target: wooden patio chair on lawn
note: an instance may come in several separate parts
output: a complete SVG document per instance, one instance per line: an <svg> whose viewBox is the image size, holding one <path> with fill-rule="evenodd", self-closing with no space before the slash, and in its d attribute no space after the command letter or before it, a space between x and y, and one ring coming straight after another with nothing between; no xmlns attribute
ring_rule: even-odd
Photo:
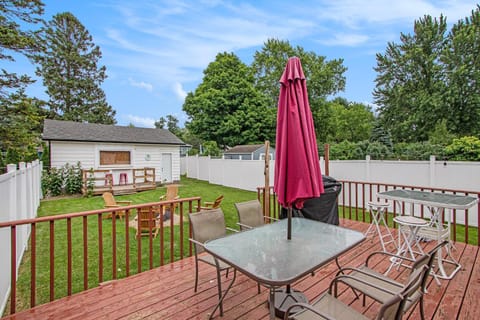
<svg viewBox="0 0 480 320"><path fill-rule="evenodd" d="M127 206L132 204L132 201L116 201L112 193L108 192L104 192L106 193L103 193L104 204L104 208L118 208L122 206ZM126 212L125 210L119 210L115 211L115 216L120 218L121 219L125 216ZM112 213L103 216L104 219L112 218Z"/></svg>
<svg viewBox="0 0 480 320"><path fill-rule="evenodd" d="M159 199L161 201L178 199L179 198L178 193L178 185L175 185L171 184L173 185L168 185L166 188L166 193L165 195L161 195Z"/></svg>
<svg viewBox="0 0 480 320"><path fill-rule="evenodd" d="M141 208L137 208L137 217L135 218L137 221L137 229L135 237L136 240L140 236L149 236L153 235L153 239L157 236L159 231L161 222L157 215L157 214L153 207L145 207Z"/></svg>
<svg viewBox="0 0 480 320"><path fill-rule="evenodd" d="M199 207L203 210L209 210L219 208L221 203L225 196L221 195L220 196L216 198L213 202L204 202L204 206Z"/></svg>
<svg viewBox="0 0 480 320"><path fill-rule="evenodd" d="M178 185L173 185L173 184L167 186L166 194L165 195L161 195L159 199L161 201L169 201L179 199L178 190ZM175 212L178 205L178 203L173 203L175 204L164 206L162 206L162 213L165 219L172 217Z"/></svg>

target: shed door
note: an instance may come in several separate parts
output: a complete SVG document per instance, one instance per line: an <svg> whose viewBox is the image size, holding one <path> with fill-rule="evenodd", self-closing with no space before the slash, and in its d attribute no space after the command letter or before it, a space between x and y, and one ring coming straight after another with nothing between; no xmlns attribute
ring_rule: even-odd
<svg viewBox="0 0 480 320"><path fill-rule="evenodd" d="M168 153L162 153L161 172L161 176L162 182L172 182L172 154Z"/></svg>

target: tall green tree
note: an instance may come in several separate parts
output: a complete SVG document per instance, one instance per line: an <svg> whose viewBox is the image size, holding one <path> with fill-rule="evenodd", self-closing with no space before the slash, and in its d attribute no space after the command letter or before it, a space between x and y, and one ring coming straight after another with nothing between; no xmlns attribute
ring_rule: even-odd
<svg viewBox="0 0 480 320"><path fill-rule="evenodd" d="M160 117L160 119L154 123L155 127L161 129L166 129L170 131L172 133L179 137L181 136L182 132L181 128L178 125L179 120L174 116L172 115L167 115L166 118L162 117Z"/></svg>
<svg viewBox="0 0 480 320"><path fill-rule="evenodd" d="M4 68L8 62L15 62L14 54L23 54L32 53L37 50L34 37L34 31L29 29L41 21L44 6L42 2L37 0L25 1L6 1L0 0L0 62L5 62L0 70L0 168L9 163L16 163L22 161L30 161L37 158L37 147L40 143L40 138L42 114L42 102L38 100L27 97L25 90L28 84L34 82L29 75L19 75Z"/></svg>
<svg viewBox="0 0 480 320"><path fill-rule="evenodd" d="M447 85L444 95L447 108L445 114L449 130L458 136L473 135L480 135L480 16L480 6L478 5L472 12L471 16L457 22L452 28L448 36L448 45L442 56L442 61L444 64L446 81Z"/></svg>
<svg viewBox="0 0 480 320"><path fill-rule="evenodd" d="M41 101L27 97L23 89L9 95L9 99L0 103L0 149L2 152L0 159L0 168L9 163L17 163L21 161L31 161L37 158L37 148L41 142L40 133L44 115L42 114Z"/></svg>
<svg viewBox="0 0 480 320"><path fill-rule="evenodd" d="M155 128L160 129L164 129L167 121L164 117L160 117L159 120L154 122L154 124Z"/></svg>
<svg viewBox="0 0 480 320"><path fill-rule="evenodd" d="M10 1L0 0L0 61L16 61L11 53L15 52L23 54L29 52L34 52L36 49L33 31L25 29L40 22L43 11L44 4L39 0ZM0 98L6 99L10 94L16 90L25 88L25 86L33 82L31 78L27 75L19 75L1 68L0 73Z"/></svg>
<svg viewBox="0 0 480 320"><path fill-rule="evenodd" d="M333 134L329 136L328 142L340 142L344 141L357 142L369 139L374 125L375 119L370 106L359 103L348 102L346 99L341 98L337 98L330 102L333 113L330 119L330 124L334 127L332 130Z"/></svg>
<svg viewBox="0 0 480 320"><path fill-rule="evenodd" d="M394 141L399 142L404 141L408 142L423 141L427 140L429 132L439 120L446 116L447 111L443 97L446 87L442 67L439 62L446 45L446 34L447 28L446 19L441 15L439 19L426 16L414 22L414 35L400 33L401 44L397 44L392 42L388 43L385 54L377 54L376 79L376 87L373 94L375 99L375 103L379 105L380 121L387 131L391 132Z"/></svg>
<svg viewBox="0 0 480 320"><path fill-rule="evenodd" d="M92 123L115 124L115 112L107 102L106 97L101 85L106 78L106 70L105 66L98 67L98 63L102 55L99 47L95 45L89 32L73 14L65 12L55 15L46 25L36 40L42 45L42 53L30 56L39 65L36 70L36 74L43 78L43 83L49 96L48 106L49 110L48 118L76 121L84 121Z"/></svg>
<svg viewBox="0 0 480 320"><path fill-rule="evenodd" d="M268 102L268 106L276 109L278 102L280 87L279 81L289 57L296 56L300 58L306 79L310 105L314 119L315 126L317 137L320 141L326 141L329 133L327 129L331 110L325 109L327 96L336 94L340 91L344 90L346 81L344 74L347 69L343 64L343 59L336 59L327 61L325 56L318 55L314 52L305 51L301 46L292 47L288 41L273 39L269 39L264 44L261 50L255 52L253 61L251 67L253 73L255 86L258 90L266 96Z"/></svg>
<svg viewBox="0 0 480 320"><path fill-rule="evenodd" d="M269 108L265 97L253 85L253 77L250 70L235 54L223 52L217 55L215 61L209 64L204 71L203 81L194 92L190 92L186 98L183 109L189 117L186 126L192 134L196 135L204 141L214 141L222 148L239 144L262 142L267 139L273 140L275 132L275 109Z"/></svg>

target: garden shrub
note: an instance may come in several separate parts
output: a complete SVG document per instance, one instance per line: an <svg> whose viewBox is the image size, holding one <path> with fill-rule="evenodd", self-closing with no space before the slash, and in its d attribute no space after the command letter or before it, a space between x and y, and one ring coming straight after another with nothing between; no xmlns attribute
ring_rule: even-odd
<svg viewBox="0 0 480 320"><path fill-rule="evenodd" d="M72 194L81 193L82 185L82 170L79 162L74 166L72 166L67 163L63 168L64 186L66 194Z"/></svg>
<svg viewBox="0 0 480 320"><path fill-rule="evenodd" d="M416 143L398 143L394 145L394 157L401 160L429 160L431 155L435 156L439 159L444 159L444 148L440 145L434 144L427 142L418 142Z"/></svg>
<svg viewBox="0 0 480 320"><path fill-rule="evenodd" d="M64 194L74 194L81 193L82 189L82 171L81 166L79 161L76 165L65 164L62 168L51 168L48 170L44 170L42 176L42 191L45 196L58 196Z"/></svg>
<svg viewBox="0 0 480 320"><path fill-rule="evenodd" d="M453 139L452 143L445 148L445 154L449 160L466 161L480 161L480 141L477 137L471 136L466 136L458 139Z"/></svg>
<svg viewBox="0 0 480 320"><path fill-rule="evenodd" d="M57 196L62 194L63 180L63 176L62 174L63 170L55 168L51 168L48 170L44 170L42 176L42 191L45 196Z"/></svg>
<svg viewBox="0 0 480 320"><path fill-rule="evenodd" d="M369 144L366 150L365 155L370 155L372 160L382 160L391 158L392 153L391 152L387 146L379 142L375 141L370 143Z"/></svg>

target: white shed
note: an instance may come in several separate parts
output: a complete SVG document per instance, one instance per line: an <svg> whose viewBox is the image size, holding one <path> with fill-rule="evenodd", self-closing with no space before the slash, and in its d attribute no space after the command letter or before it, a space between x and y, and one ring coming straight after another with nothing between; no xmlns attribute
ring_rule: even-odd
<svg viewBox="0 0 480 320"><path fill-rule="evenodd" d="M149 167L155 169L155 181L165 183L180 181L180 147L186 144L169 131L164 129L143 128L53 120L45 120L42 139L48 142L51 167L62 167L67 163L74 165L79 161L83 169L106 170L110 171L115 182L125 178L129 181L133 181L132 173L134 169ZM120 177L121 172L124 176Z"/></svg>

